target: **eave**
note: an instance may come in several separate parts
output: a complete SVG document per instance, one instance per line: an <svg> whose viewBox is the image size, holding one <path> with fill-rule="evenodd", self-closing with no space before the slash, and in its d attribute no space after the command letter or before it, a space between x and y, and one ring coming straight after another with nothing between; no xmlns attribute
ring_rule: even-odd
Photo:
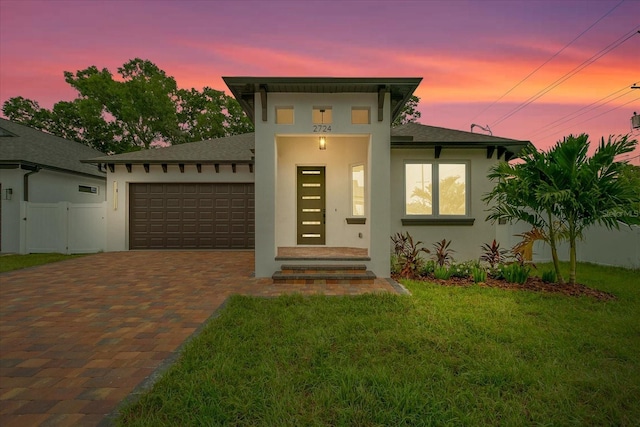
<svg viewBox="0 0 640 427"><path fill-rule="evenodd" d="M323 77L222 77L226 84L249 118L254 124L257 116L263 121L267 121L268 111L268 93L378 93L378 120L382 121L382 108L385 94L389 93L391 102L391 122L399 115L402 109L422 80L421 78L345 78ZM255 110L255 93L260 93L262 108L259 114Z"/></svg>

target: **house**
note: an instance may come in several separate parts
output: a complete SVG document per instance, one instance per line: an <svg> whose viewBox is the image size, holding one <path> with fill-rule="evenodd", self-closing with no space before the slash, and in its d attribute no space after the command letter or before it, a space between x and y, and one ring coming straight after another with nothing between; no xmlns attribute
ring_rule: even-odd
<svg viewBox="0 0 640 427"><path fill-rule="evenodd" d="M107 250L203 248L232 249L255 249L256 277L269 277L281 269L283 261L290 265L362 263L368 271L379 277L390 277L390 235L407 229L415 238L429 244L443 238L452 240L459 259L478 258L480 245L496 237L496 226L485 222L486 212L481 196L492 188L486 173L495 162L515 156L528 142L410 123L396 128L390 126L420 83L421 78L317 78L225 77L224 81L255 125L255 133L86 160L106 166L108 175Z"/></svg>
<svg viewBox="0 0 640 427"><path fill-rule="evenodd" d="M25 219L27 203L45 203L50 204L62 202L79 203L104 203L106 174L94 165L83 163L79 160L103 155L103 153L81 144L71 141L0 118L0 252L25 253L27 228Z"/></svg>

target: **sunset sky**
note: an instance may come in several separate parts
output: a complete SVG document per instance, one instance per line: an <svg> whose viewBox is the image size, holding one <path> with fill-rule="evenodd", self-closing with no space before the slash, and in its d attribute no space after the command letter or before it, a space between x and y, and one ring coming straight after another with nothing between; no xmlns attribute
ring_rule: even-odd
<svg viewBox="0 0 640 427"><path fill-rule="evenodd" d="M630 133L630 117L640 110L640 91L629 88L640 79L640 0L562 1L266 1L30 1L0 0L0 103L14 96L29 97L48 109L57 101L74 99L77 93L64 82L63 72L80 70L92 65L112 71L134 57L152 60L184 88L208 86L228 92L221 76L297 76L424 77L416 93L420 98L421 123L469 131L471 124L489 125L494 135L532 141L538 148L546 148L569 133L589 133L593 141L608 135ZM632 164L640 164L640 149L630 156ZM518 86L514 87L547 60L551 60ZM549 91L550 86L567 79Z"/></svg>

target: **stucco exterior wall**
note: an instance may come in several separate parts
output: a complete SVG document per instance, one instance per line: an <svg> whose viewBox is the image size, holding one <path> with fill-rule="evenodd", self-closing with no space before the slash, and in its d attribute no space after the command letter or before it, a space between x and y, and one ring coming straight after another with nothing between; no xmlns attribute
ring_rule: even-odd
<svg viewBox="0 0 640 427"><path fill-rule="evenodd" d="M357 164L365 164L365 174L369 167L367 163L370 137L366 136L332 137L327 140L327 150L318 150L318 137L277 137L277 151L278 177L276 195L276 246L296 246L296 177L297 166L325 166L326 182L326 245L333 247L349 247L368 248L370 240L369 223L363 225L347 224L346 218L351 216L351 166ZM365 187L365 218L369 218L369 189Z"/></svg>
<svg viewBox="0 0 640 427"><path fill-rule="evenodd" d="M29 185L29 201L36 203L55 203L59 202L82 203L100 203L105 201L105 180L97 177L90 177L79 175L43 169L30 175L28 179ZM25 215L21 213L20 202L24 200L24 175L30 171L19 169L0 169L0 182L2 186L2 193L0 197L2 205L1 232L1 252L23 253L25 249L25 228L22 219ZM79 185L93 186L98 188L97 194L83 193L78 190ZM9 187L14 191L10 200L6 200L6 191Z"/></svg>
<svg viewBox="0 0 640 427"><path fill-rule="evenodd" d="M367 266L380 277L389 277L388 243L389 229L389 150L390 146L389 95L385 96L383 120L378 122L377 111L377 94L322 94L268 93L267 121L262 121L260 93L255 95L256 121L255 125L256 137L256 276L261 277L271 276L279 267L280 263L275 260L279 238L289 239L286 234L283 238L278 234L279 222L277 215L282 215L276 207L277 201L276 189L280 187L277 181L291 179L288 175L278 176L279 165L277 142L281 136L296 136L316 139L321 135L313 132L312 111L314 107L332 107L331 132L325 134L328 139L327 159L322 159L319 150L310 153L308 159L297 158L292 160L312 164L324 160L328 162L331 156L331 138L337 136L368 135L370 142L367 155L366 164L373 166L367 170L367 188L371 189L367 225L370 232L369 248L370 261ZM351 125L351 107L369 107L371 112L371 124ZM275 123L275 107L294 107L294 123L286 125ZM343 218L340 206L333 206L335 218ZM349 188L345 187L343 195L348 195ZM327 236L333 231L328 229Z"/></svg>
<svg viewBox="0 0 640 427"><path fill-rule="evenodd" d="M482 244L491 242L496 237L496 226L484 220L487 215L485 203L481 200L483 195L493 189L493 184L486 178L490 167L498 161L494 158L486 160L486 149L448 150L444 147L439 159L435 159L434 149L421 149L391 150L391 157L392 188L391 195L391 234L407 231L413 236L414 240L422 241L429 250L433 249L432 244L439 240L446 239L452 241L450 248L456 251L453 257L458 261L476 259L480 256ZM470 170L470 180L466 191L470 192L470 217L475 218L474 226L459 225L422 225L402 226L402 219L405 215L404 209L405 197L404 174L404 163L419 160L439 162L468 162ZM389 240L386 248L390 248Z"/></svg>
<svg viewBox="0 0 640 427"><path fill-rule="evenodd" d="M186 164L184 168L184 173L180 172L178 165L167 165L167 173L163 172L161 165L150 165L148 174L142 165L132 165L132 169L129 173L124 165L115 165L114 173L108 172L106 193L107 201L107 228L108 232L106 247L106 251L123 251L129 249L129 183L249 183L254 182L254 175L250 170L248 165L238 165L234 174L231 165L220 165L218 174L213 165L203 165L199 174L195 165Z"/></svg>

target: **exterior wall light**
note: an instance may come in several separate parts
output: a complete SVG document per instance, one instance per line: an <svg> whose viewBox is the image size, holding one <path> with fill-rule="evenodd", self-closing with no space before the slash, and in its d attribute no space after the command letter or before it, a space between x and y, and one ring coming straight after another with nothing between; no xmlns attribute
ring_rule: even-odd
<svg viewBox="0 0 640 427"><path fill-rule="evenodd" d="M320 137L319 138L319 149L322 150L326 150L326 137L322 136Z"/></svg>
<svg viewBox="0 0 640 427"><path fill-rule="evenodd" d="M5 200L11 200L12 198L13 190L12 188L8 188L6 189L5 190Z"/></svg>

